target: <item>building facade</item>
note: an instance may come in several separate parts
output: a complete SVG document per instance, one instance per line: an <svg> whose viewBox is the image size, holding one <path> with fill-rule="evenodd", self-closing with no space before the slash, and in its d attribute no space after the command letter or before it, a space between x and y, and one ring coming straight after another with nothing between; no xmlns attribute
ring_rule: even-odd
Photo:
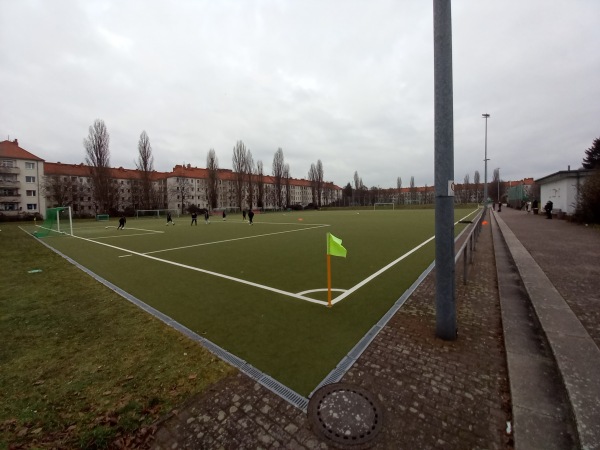
<svg viewBox="0 0 600 450"><path fill-rule="evenodd" d="M553 210L562 212L571 215L575 213L577 206L578 197L581 187L588 176L592 175L593 170L580 169L576 170L559 171L536 180L540 187L540 209L550 200L553 204Z"/></svg>
<svg viewBox="0 0 600 450"><path fill-rule="evenodd" d="M39 214L43 214L46 209L45 198L42 191L41 186L44 175L44 160L20 147L17 139L0 141L0 214L8 216L21 216Z"/></svg>
<svg viewBox="0 0 600 450"><path fill-rule="evenodd" d="M282 180L278 188L274 177L254 175L242 179L230 169L217 170L216 201L212 203L209 198L210 173L207 169L180 165L175 166L171 172L161 172L153 171L147 174L135 169L111 168L107 172L110 194L109 204L100 204L94 190L93 173L90 167L84 164L70 164L48 162L20 147L16 139L0 141L0 214L15 217L37 214L44 216L47 207L71 206L75 216L88 217L106 213L132 213L141 209L168 209L186 213L190 207L213 209L236 209L261 208L265 210L279 209L278 197L282 197L284 207L305 206L318 202L314 197L312 183L308 180L292 178ZM330 182L322 185L320 204L327 205L340 200L342 196L342 189ZM279 188L282 194L276 194Z"/></svg>

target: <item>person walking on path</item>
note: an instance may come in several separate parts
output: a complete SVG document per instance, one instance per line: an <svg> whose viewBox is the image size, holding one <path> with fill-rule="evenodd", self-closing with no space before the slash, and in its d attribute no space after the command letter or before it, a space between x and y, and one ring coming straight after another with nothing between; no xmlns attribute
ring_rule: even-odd
<svg viewBox="0 0 600 450"><path fill-rule="evenodd" d="M126 219L125 216L121 216L121 218L119 220L119 225L117 229L124 229L125 223L126 223Z"/></svg>
<svg viewBox="0 0 600 450"><path fill-rule="evenodd" d="M194 225L194 223L197 227L197 213L198 212L194 211L191 216L192 220L191 221L191 225Z"/></svg>
<svg viewBox="0 0 600 450"><path fill-rule="evenodd" d="M167 221L166 225L168 226L170 224L174 226L175 224L172 219L171 214L170 212L167 212Z"/></svg>
<svg viewBox="0 0 600 450"><path fill-rule="evenodd" d="M205 212L204 216L205 218L205 224L210 224L210 214L208 209L206 209Z"/></svg>
<svg viewBox="0 0 600 450"><path fill-rule="evenodd" d="M534 199L532 203L532 208L533 214L538 214L538 200L536 199Z"/></svg>
<svg viewBox="0 0 600 450"><path fill-rule="evenodd" d="M254 213L251 208L248 212L249 225L253 225L253 221Z"/></svg>
<svg viewBox="0 0 600 450"><path fill-rule="evenodd" d="M553 202L549 200L548 201L545 206L544 209L546 213L546 219L552 219L552 216Z"/></svg>

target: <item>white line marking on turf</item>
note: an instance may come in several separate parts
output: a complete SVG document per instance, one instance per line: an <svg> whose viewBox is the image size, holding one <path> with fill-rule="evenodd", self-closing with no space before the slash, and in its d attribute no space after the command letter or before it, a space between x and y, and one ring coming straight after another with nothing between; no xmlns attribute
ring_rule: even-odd
<svg viewBox="0 0 600 450"><path fill-rule="evenodd" d="M381 274L386 271L390 268L416 251L435 239L435 235L434 235L395 260L390 263L363 280L354 286L347 290L342 294L332 300L332 305L342 300ZM461 221L473 214L473 212L470 213L453 224L456 225Z"/></svg>
<svg viewBox="0 0 600 450"><path fill-rule="evenodd" d="M77 236L73 237L97 244L102 245L128 253L122 257L135 255L146 258L191 270L219 277L232 281L241 283L287 296L317 304L327 306L327 302L314 299L304 296L304 294L321 291L325 291L328 289L318 289L300 292L301 293L293 293L241 279L215 272L151 256L147 253L140 253L128 250L109 244ZM337 303L350 295L373 279L436 238L434 235L409 251L363 280L348 290L340 289L331 289L334 291L344 293L332 300L332 304ZM305 230L303 229L272 233L248 237L232 239L231 241L243 239ZM455 225L472 215L475 211L470 213L458 221L453 224ZM322 225L304 229L318 228L330 225ZM196 245L187 247L179 247L184 248L195 247ZM209 245L209 243L197 245Z"/></svg>
<svg viewBox="0 0 600 450"><path fill-rule="evenodd" d="M97 240L104 239L120 238L124 237L141 236L146 236L152 234L159 233L163 233L165 232L157 231L159 232L149 233L143 233L127 234L125 233L121 235L115 235L98 237L88 238L91 239Z"/></svg>
<svg viewBox="0 0 600 450"><path fill-rule="evenodd" d="M326 292L329 290L326 288L317 288L319 289L315 289L303 291L298 293L299 295L303 295L316 292ZM340 292L344 292L347 290L343 289L334 288L330 289L333 291Z"/></svg>
<svg viewBox="0 0 600 450"><path fill-rule="evenodd" d="M260 237L271 236L279 234L289 233L302 231L331 226L329 225L318 225L316 226L312 226L300 229L291 230L260 234L258 235L248 236L230 239L210 242L178 247L159 250L143 253L145 255L183 249L193 248L196 247L216 244L236 241L240 240L251 239Z"/></svg>
<svg viewBox="0 0 600 450"><path fill-rule="evenodd" d="M115 249L123 252L161 262L183 268L215 276L255 287L309 302L323 305L327 305L327 302L314 299L268 286L237 278L223 274L195 267L160 258L137 252L125 249L109 244L78 236L74 236L75 238L80 239L100 245Z"/></svg>

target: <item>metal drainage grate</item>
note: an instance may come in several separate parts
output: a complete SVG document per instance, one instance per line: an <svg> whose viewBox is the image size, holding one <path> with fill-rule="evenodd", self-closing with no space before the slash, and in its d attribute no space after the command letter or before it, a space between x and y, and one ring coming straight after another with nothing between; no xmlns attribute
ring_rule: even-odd
<svg viewBox="0 0 600 450"><path fill-rule="evenodd" d="M337 383L324 386L316 391L309 402L307 413L314 432L337 447L343 449L362 449L367 448L374 444L373 440L378 434L382 427L382 409L377 400L367 391L359 387L344 383Z"/></svg>

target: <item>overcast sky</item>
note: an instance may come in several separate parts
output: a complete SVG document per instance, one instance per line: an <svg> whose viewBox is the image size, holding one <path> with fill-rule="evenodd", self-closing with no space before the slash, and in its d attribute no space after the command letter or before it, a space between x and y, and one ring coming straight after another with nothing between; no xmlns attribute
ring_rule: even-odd
<svg viewBox="0 0 600 450"><path fill-rule="evenodd" d="M149 134L157 171L170 171L177 163L205 167L208 150L214 148L221 168L232 168L232 148L241 139L270 175L274 153L281 146L293 177L306 179L311 163L323 162L325 179L344 187L357 171L366 186L395 187L398 176L406 187L413 175L417 186L434 184L433 34L433 1L427 0L213 0L166 1L0 0L0 139L18 139L20 146L49 162L80 163L86 158L83 142L94 119L103 119L110 134L110 165L134 168L139 137L143 129ZM454 172L457 183L479 170L483 182L485 122L481 113L488 113L488 180L497 166L503 180L517 180L580 167L585 151L600 134L600 0L455 0L452 4L454 103Z"/></svg>

